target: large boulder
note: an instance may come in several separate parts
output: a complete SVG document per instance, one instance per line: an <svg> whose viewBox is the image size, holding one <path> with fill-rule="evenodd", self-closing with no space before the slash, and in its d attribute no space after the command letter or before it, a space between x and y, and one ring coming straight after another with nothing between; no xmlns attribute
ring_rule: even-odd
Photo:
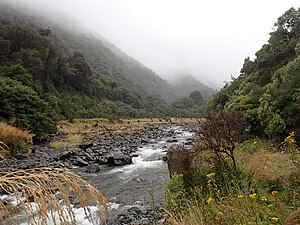
<svg viewBox="0 0 300 225"><path fill-rule="evenodd" d="M106 156L107 160L107 164L113 166L120 166L130 164L132 164L132 157L128 156L130 155L124 154L124 153L120 151L115 151L117 152L112 152L110 155Z"/></svg>

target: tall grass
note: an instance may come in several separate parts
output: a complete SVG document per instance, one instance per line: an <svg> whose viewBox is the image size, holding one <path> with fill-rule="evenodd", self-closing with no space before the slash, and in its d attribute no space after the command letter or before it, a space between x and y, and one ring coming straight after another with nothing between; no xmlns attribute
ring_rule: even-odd
<svg viewBox="0 0 300 225"><path fill-rule="evenodd" d="M54 224L57 224L55 215L59 215L60 224L76 224L75 216L72 207L70 197L76 195L80 204L84 209L84 211L89 221L93 220L89 206L93 205L97 205L101 216L105 217L107 211L105 199L101 192L82 179L77 175L65 169L41 168L25 170L20 170L13 172L0 173L0 188L6 194L14 196L17 200L18 204L13 206L3 200L0 200L0 223L7 224L18 224L19 220L19 212L25 212L29 224L35 224L46 225L48 219L52 219ZM35 204L30 204L30 202L34 202ZM48 217L50 212L51 218Z"/></svg>
<svg viewBox="0 0 300 225"><path fill-rule="evenodd" d="M8 151L3 151L3 148L0 154L6 154L1 156L5 158L8 154L13 155L22 152L26 151L27 147L31 144L32 136L33 135L28 132L20 129L3 122L0 122L0 141L6 145L8 147Z"/></svg>
<svg viewBox="0 0 300 225"><path fill-rule="evenodd" d="M260 140L256 140L253 142L249 142L240 146L237 151L237 164L240 172L237 174L227 169L220 174L216 162L210 161L211 157L202 153L202 157L196 157L192 159L191 166L187 172L192 182L187 183L185 178L187 174L174 175L167 186L166 199L166 206L169 213L168 224L174 225L215 224L286 224L300 224L300 171L294 163L292 159L297 160L300 152L298 150L298 155L291 158L292 154L291 151L281 152L272 145L272 149L265 145L264 141Z"/></svg>

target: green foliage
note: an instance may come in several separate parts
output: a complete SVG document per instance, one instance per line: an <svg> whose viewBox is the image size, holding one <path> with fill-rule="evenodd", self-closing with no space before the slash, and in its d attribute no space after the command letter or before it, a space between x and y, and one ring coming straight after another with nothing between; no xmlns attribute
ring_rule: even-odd
<svg viewBox="0 0 300 225"><path fill-rule="evenodd" d="M188 203L186 200L187 195L187 191L182 174L174 174L169 182L167 183L166 188L166 198L165 205L167 209L172 210L172 212L176 213L180 213L182 210L186 209Z"/></svg>
<svg viewBox="0 0 300 225"><path fill-rule="evenodd" d="M256 58L253 62L248 58L246 58L240 76L230 83L226 84L222 90L208 103L208 110L214 110L220 106L232 109L238 109L243 111L245 115L245 120L251 134L270 137L279 139L292 130L300 128L300 117L298 113L300 109L299 94L300 82L299 78L300 68L299 45L300 41L300 34L299 30L300 22L300 9L291 8L280 17L275 24L275 30L270 35L269 42L262 47L256 54Z"/></svg>
<svg viewBox="0 0 300 225"><path fill-rule="evenodd" d="M182 176L173 176L167 187L167 209L170 214L169 220L170 224L190 225L195 224L278 224L297 224L299 220L299 210L297 211L300 205L299 184L299 171L285 169L278 171L281 166L274 161L272 165L278 168L274 168L277 176L258 180L254 173L241 163L237 174L229 164L225 172L219 164L213 163L209 154L202 152L202 157L197 156L192 160L197 163L198 169L192 178L194 182L189 182L188 188ZM249 147L259 149L264 146L257 147L257 141L241 145L241 152L246 154L247 160L256 154L252 150L248 152ZM295 145L294 134L292 132L285 140L286 144ZM266 172L265 170L261 171L255 170L256 175L260 176ZM286 166L289 167L291 162L287 162ZM278 153L272 152L273 157ZM268 147L270 143L264 143ZM231 162L227 160L225 162L230 164ZM242 163L245 159L240 159ZM208 161L212 164L207 165Z"/></svg>
<svg viewBox="0 0 300 225"><path fill-rule="evenodd" d="M8 121L13 121L17 126L25 128L35 133L44 133L42 132L52 133L56 131L56 127L54 121L53 112L48 106L45 101L40 98L35 91L19 82L6 77L0 76L0 114L2 118Z"/></svg>
<svg viewBox="0 0 300 225"><path fill-rule="evenodd" d="M195 104L200 105L201 105L205 102L204 101L203 97L200 91L194 91L190 93L189 98L193 100Z"/></svg>
<svg viewBox="0 0 300 225"><path fill-rule="evenodd" d="M2 77L10 78L9 89L5 95L7 99L3 99L5 105L0 113L0 117L6 120L15 120L17 125L27 128L33 132L42 133L53 132L56 119L65 119L100 117L118 118L123 117L145 117L190 116L200 115L203 111L196 109L202 102L201 93L194 92L190 98L184 98L173 103L168 103L165 99L174 99L170 86L157 75L120 51L108 42L90 37L78 35L60 28L51 28L47 25L42 26L40 22L35 24L35 18L29 23L24 15L7 15L4 9L4 14L8 19L4 20L2 15L0 22L0 73ZM14 84L16 89L24 90L24 96L29 96L26 102L34 101L30 106L36 108L23 107L18 112L16 102L21 95L11 96ZM21 18L17 22L15 18ZM14 97L14 101L8 101Z"/></svg>

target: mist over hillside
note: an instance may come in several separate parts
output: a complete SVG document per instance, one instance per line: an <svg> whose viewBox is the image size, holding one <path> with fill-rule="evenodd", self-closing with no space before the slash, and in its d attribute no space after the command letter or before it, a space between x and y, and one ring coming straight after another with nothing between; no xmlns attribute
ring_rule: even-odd
<svg viewBox="0 0 300 225"><path fill-rule="evenodd" d="M0 101L4 107L0 111L0 117L6 121L15 120L17 125L38 133L55 131L55 121L65 118L70 119L84 117L108 117L112 118L135 117L165 117L169 116L184 117L200 116L203 111L202 106L212 94L211 90L200 83L192 88L184 83L179 83L173 87L168 82L136 60L129 56L107 40L84 29L80 29L80 25L71 26L70 21L58 16L53 20L48 17L43 17L40 12L4 4L0 9L0 16L1 48L0 73L1 85L8 88L2 95ZM15 87L26 90L23 96L13 94ZM201 92L200 101L198 97L194 98L188 96L196 89ZM35 110L36 118L43 123L38 123L31 118L31 109ZM28 105L22 111L18 110L17 102ZM37 106L31 106L35 100ZM21 100L24 96L27 100Z"/></svg>
<svg viewBox="0 0 300 225"><path fill-rule="evenodd" d="M177 75L175 80L174 78L170 83L177 98L188 96L191 92L196 91L200 91L203 97L206 101L210 99L215 92L217 91L205 85L199 81L194 77L191 75Z"/></svg>

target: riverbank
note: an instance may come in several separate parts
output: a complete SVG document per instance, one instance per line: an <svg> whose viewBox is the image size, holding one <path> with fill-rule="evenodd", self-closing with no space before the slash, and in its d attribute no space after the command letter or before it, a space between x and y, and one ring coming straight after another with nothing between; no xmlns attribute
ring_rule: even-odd
<svg viewBox="0 0 300 225"><path fill-rule="evenodd" d="M100 190L105 195L108 205L111 209L111 213L110 224L151 224L155 216L153 214L152 196L154 197L155 201L155 214L160 223L163 223L165 216L163 205L166 181L170 178L166 162L166 153L169 147L174 144L186 145L187 146L191 144L192 133L189 132L184 121L177 123L170 121L157 119L157 121L146 120L134 121L124 121L121 123L108 123L104 125L95 120L89 121L84 126L82 121L75 121L73 128L66 121L61 128L61 132L56 136L52 137L51 142L34 148L29 153L8 159L4 162L0 163L0 167L8 167L18 169L24 169L40 167L52 167L69 168ZM57 149L53 148L53 142L58 141L65 142L71 135L82 135L82 142L75 145L71 149L67 150ZM75 207L80 207L76 199L73 203ZM149 187L153 192L151 197L148 191Z"/></svg>

